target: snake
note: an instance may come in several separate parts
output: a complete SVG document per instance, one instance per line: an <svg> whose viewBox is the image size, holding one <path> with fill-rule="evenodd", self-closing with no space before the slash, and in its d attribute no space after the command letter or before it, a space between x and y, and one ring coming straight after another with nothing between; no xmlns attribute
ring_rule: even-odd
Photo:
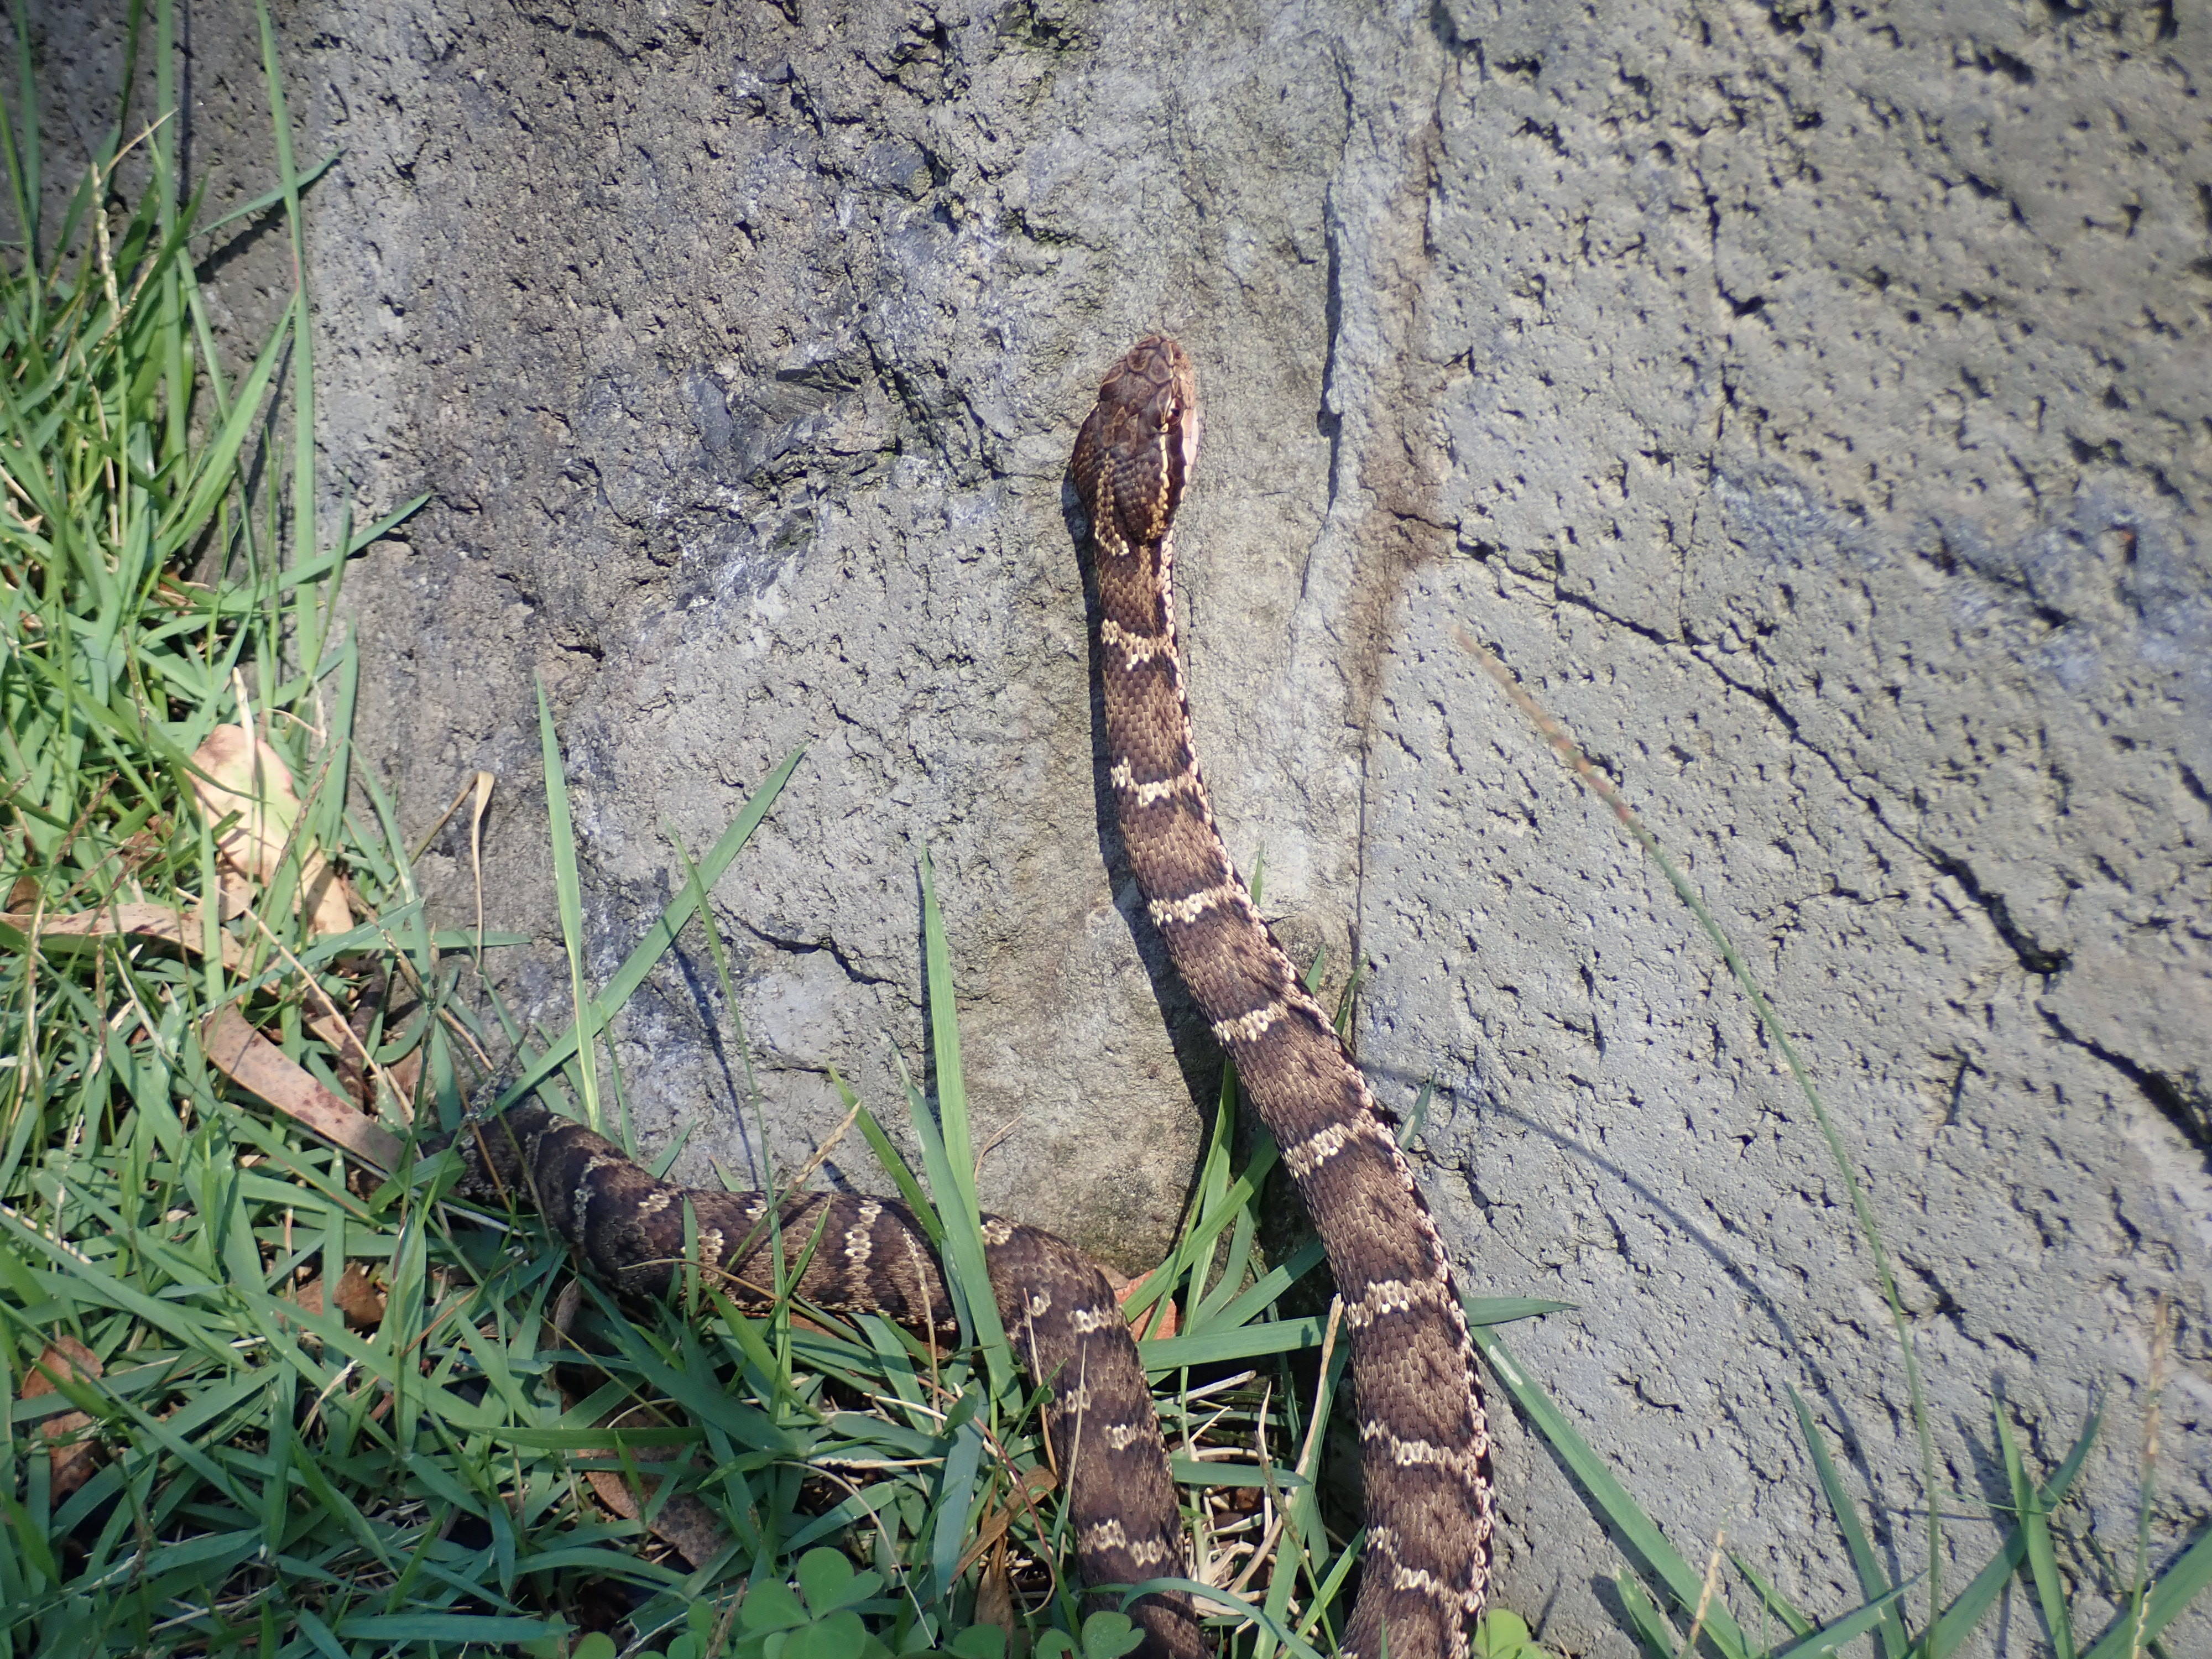
<svg viewBox="0 0 2212 1659"><path fill-rule="evenodd" d="M1222 838L1199 762L1176 625L1173 524L1194 471L1202 425L1193 362L1175 339L1154 334L1140 339L1109 369L1075 442L1068 472L1085 516L1110 784L1121 840L1150 922L1279 1150L1324 1248L1349 1337L1366 1527L1358 1595L1338 1647L1341 1659L1467 1659L1466 1623L1484 1602L1495 1522L1491 1446L1472 1345L1444 1246L1405 1156L1346 1044L1261 915ZM630 1297L664 1297L696 1262L744 1306L772 1300L777 1239L810 1241L794 1293L830 1311L872 1312L933 1332L957 1328L953 1300L926 1231L895 1200L847 1192L772 1194L684 1188L655 1178L586 1127L527 1101L459 1136L464 1194L531 1203L596 1275ZM986 1267L1004 1329L1034 1381L1051 1392L1043 1413L1085 1585L1121 1587L1182 1575L1188 1565L1175 1486L1146 1371L1115 1295L1098 1267L1057 1236L996 1215L981 1218ZM1132 1603L1143 1659L1202 1659L1212 1651L1190 1594L1166 1588Z"/></svg>

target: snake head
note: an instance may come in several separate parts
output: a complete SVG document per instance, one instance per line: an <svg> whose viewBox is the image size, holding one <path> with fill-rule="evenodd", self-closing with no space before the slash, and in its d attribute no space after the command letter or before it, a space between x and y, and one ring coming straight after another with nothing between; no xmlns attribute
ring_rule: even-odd
<svg viewBox="0 0 2212 1659"><path fill-rule="evenodd" d="M1141 338L1109 372L1076 442L1070 467L1102 555L1128 554L1162 542L1167 536L1196 459L1201 426L1194 368L1179 343L1164 335Z"/></svg>

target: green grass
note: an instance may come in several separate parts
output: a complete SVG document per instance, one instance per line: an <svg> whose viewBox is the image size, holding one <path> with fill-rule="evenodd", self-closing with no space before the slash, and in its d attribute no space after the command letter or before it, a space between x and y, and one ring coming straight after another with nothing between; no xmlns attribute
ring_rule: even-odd
<svg viewBox="0 0 2212 1659"><path fill-rule="evenodd" d="M940 1242L969 1340L939 1352L891 1325L793 1305L741 1310L695 1276L666 1308L624 1309L573 1273L533 1218L474 1212L439 1197L448 1161L431 1158L367 1182L264 1096L449 1124L508 1054L502 1106L531 1090L627 1139L625 1085L603 1032L685 929L701 929L734 1021L735 988L706 897L802 767L789 757L696 862L678 845L681 889L605 985L589 984L557 729L541 701L541 734L574 1017L562 1031L523 1030L480 976L480 954L514 938L433 929L414 884L401 808L350 763L357 659L334 609L346 561L403 516L318 539L312 334L303 287L246 361L226 363L209 325L193 264L239 217L276 216L299 272L311 170L296 167L264 11L274 182L223 226L198 230L173 168L173 15L161 3L130 13L154 116L118 124L52 223L23 35L14 100L0 113L15 238L0 283L0 1655L557 1653L854 1659L937 1650L993 1659L1008 1627L1042 1659L1112 1659L1127 1626L1078 1605L1030 1388L1012 1366L982 1273L951 964L927 865L920 872L932 1095L910 1085L902 1107L919 1171L860 1102L851 1121ZM1267 1257L1257 1210L1277 1153L1242 1117L1230 1075L1176 1241L1130 1309L1173 1303L1182 1328L1145 1346L1199 1559L1221 1588L1197 1588L1238 1656L1329 1650L1360 1540L1326 1502L1319 1463L1346 1358L1324 1318L1280 1306L1321 1262L1311 1242ZM1739 1587L1692 1569L1504 1347L1499 1327L1558 1307L1523 1298L1470 1304L1479 1343L1508 1395L1573 1471L1623 1547L1626 1616L1653 1653L1697 1646L1736 1659L1875 1641L1887 1659L1946 1659L2018 1574L2054 1632L2069 1621L2059 1515L2098 1425L2055 1471L2031 1470L1999 1413L2016 1519L1997 1555L1955 1596L1883 1582L1873 1553L1856 1550L1864 1605L1817 1619L1741 1567ZM221 836L193 806L191 755L221 724L249 724L271 744L302 800L283 860L236 915L218 908ZM2075 1649L2090 1659L2142 1655L2212 1571L2202 1540L2154 1583L2137 1543L2131 1615ZM312 936L294 901L313 857L344 868L362 921L343 935ZM230 1014L274 1045L256 1094L210 1060L212 1019ZM1846 1541L1865 1530L1807 1414L1817 1474ZM1478 1636L1484 1659L1535 1659L1525 1625L1501 1613ZM816 1241L781 1239L787 1283ZM143 180L135 209L115 196L117 175ZM381 1309L348 1294L368 1275Z"/></svg>

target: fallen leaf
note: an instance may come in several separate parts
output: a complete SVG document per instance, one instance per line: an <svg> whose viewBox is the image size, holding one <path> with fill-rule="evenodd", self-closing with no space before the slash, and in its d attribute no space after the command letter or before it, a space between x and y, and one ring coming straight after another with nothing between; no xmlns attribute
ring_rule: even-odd
<svg viewBox="0 0 2212 1659"><path fill-rule="evenodd" d="M975 1623L996 1627L1005 1634L1010 1653L1019 1630L1006 1552L1002 1540L993 1551L978 1583L974 1605Z"/></svg>
<svg viewBox="0 0 2212 1659"><path fill-rule="evenodd" d="M963 1576L986 1551L1000 1545L1013 1521L1021 1514L1033 1512L1036 1501L1054 1489L1057 1482L1052 1469L1041 1465L1033 1467L1025 1473L1022 1482L1004 1502L995 1503L977 1526L976 1539L960 1560L955 1577Z"/></svg>
<svg viewBox="0 0 2212 1659"><path fill-rule="evenodd" d="M417 1102L425 1061L424 1050L419 1047L411 1050L387 1068L387 1074L399 1099L398 1103L403 1115L411 1121Z"/></svg>
<svg viewBox="0 0 2212 1659"><path fill-rule="evenodd" d="M196 906L173 909L150 903L137 902L112 905L102 909L40 915L32 911L0 912L0 925L25 936L34 932L42 942L66 942L126 935L161 940L197 955L204 946L202 913ZM234 939L218 933L225 966L243 973L247 966L247 955Z"/></svg>
<svg viewBox="0 0 2212 1659"><path fill-rule="evenodd" d="M349 1261L343 1270L333 1300L349 1326L366 1333L379 1328L387 1309L387 1292L377 1283L374 1268ZM305 1315L319 1316L326 1311L325 1281L319 1274L285 1296Z"/></svg>
<svg viewBox="0 0 2212 1659"><path fill-rule="evenodd" d="M1171 1297L1164 1297L1131 1320L1133 1337L1138 1340L1163 1339L1175 1335L1178 1328L1177 1311ZM1110 1269L1103 1269L1118 1302L1126 1310L1131 1298L1139 1293L1149 1281L1149 1273L1132 1280Z"/></svg>
<svg viewBox="0 0 2212 1659"><path fill-rule="evenodd" d="M191 788L199 808L211 826L237 814L236 821L218 837L218 851L231 870L266 884L275 877L297 824L301 806L289 769L280 753L269 743L233 725L219 726L192 755ZM354 921L337 872L312 844L298 848L300 909L309 917L310 933L319 935L349 931Z"/></svg>
<svg viewBox="0 0 2212 1659"><path fill-rule="evenodd" d="M727 1545L727 1535L712 1510L696 1496L680 1491L669 1493L648 1522L651 1530L696 1567L716 1558ZM624 1474L611 1468L586 1468L583 1471L596 1496L613 1513L627 1520L638 1520L651 1493L640 1492ZM647 1408L636 1407L605 1417L599 1426L664 1425L667 1419ZM672 1460L685 1454L685 1448L669 1446L632 1447L628 1455L639 1464ZM573 1407L574 1402L564 1395L564 1403Z"/></svg>
<svg viewBox="0 0 2212 1659"><path fill-rule="evenodd" d="M87 1434L95 1420L83 1412L71 1411L46 1419L38 1425L37 1433L49 1446L51 1493L56 1502L76 1491L89 1479L101 1460L102 1448ZM96 1380L104 1374L98 1356L72 1335L62 1335L45 1349L24 1381L20 1395L27 1401L58 1392L58 1382Z"/></svg>
<svg viewBox="0 0 2212 1659"><path fill-rule="evenodd" d="M325 1012L310 1017L307 1021L308 1027L334 1054L342 1054L358 1051L360 1044L345 1022L333 1012Z"/></svg>
<svg viewBox="0 0 2212 1659"><path fill-rule="evenodd" d="M370 1331L380 1326L386 1310L387 1300L385 1291L377 1285L371 1273L356 1261L346 1262L333 1298L349 1324L359 1330Z"/></svg>
<svg viewBox="0 0 2212 1659"><path fill-rule="evenodd" d="M200 1028L203 1047L210 1062L242 1088L269 1103L308 1128L386 1174L398 1167L404 1150L400 1139L333 1094L258 1032L232 1007L225 1006L209 1017Z"/></svg>
<svg viewBox="0 0 2212 1659"><path fill-rule="evenodd" d="M650 1529L696 1567L717 1557L727 1545L727 1535L713 1511L697 1498L680 1492L670 1493L650 1522ZM644 1512L640 1493L620 1472L605 1468L583 1470L595 1494L610 1511L626 1520L636 1520ZM568 1340L582 1304L580 1282L571 1277L556 1297L550 1322L556 1335ZM598 1426L664 1425L668 1420L649 1407L637 1406L602 1417ZM684 1453L681 1447L635 1447L630 1455L638 1462L665 1461ZM561 1393L565 1409L573 1409L578 1401L564 1387Z"/></svg>

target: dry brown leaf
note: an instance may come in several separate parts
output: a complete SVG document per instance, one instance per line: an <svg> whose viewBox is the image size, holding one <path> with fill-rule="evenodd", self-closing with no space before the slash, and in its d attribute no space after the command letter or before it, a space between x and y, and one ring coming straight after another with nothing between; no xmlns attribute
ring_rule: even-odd
<svg viewBox="0 0 2212 1659"><path fill-rule="evenodd" d="M994 1504L978 1525L976 1539L960 1560L955 1577L963 1576L986 1551L1000 1545L1014 1519L1019 1515L1032 1511L1036 1500L1054 1489L1057 1483L1052 1469L1036 1465L1025 1473L1022 1483L1005 1502Z"/></svg>
<svg viewBox="0 0 2212 1659"><path fill-rule="evenodd" d="M202 912L195 906L175 909L140 902L113 905L102 909L40 915L33 911L11 911L0 915L0 922L24 933L35 930L40 939L86 939L126 935L160 939L198 955L204 944ZM219 935L225 966L239 972L245 971L248 960L243 949L228 935Z"/></svg>
<svg viewBox="0 0 2212 1659"><path fill-rule="evenodd" d="M728 1540L719 1519L703 1502L689 1493L672 1492L651 1520L649 1529L696 1567L713 1559L723 1550ZM645 1498L619 1470L587 1468L585 1474L595 1494L609 1510L626 1520L637 1520L643 1512ZM633 1407L603 1419L599 1426L663 1425L667 1420L659 1413L643 1407ZM639 1464L665 1462L684 1455L687 1449L678 1446L647 1446L632 1448L629 1455ZM572 1407L575 1402L563 1392L564 1405Z"/></svg>
<svg viewBox="0 0 2212 1659"><path fill-rule="evenodd" d="M233 920L251 911L258 890L253 881L226 862L219 865L217 873L218 911L224 921Z"/></svg>
<svg viewBox="0 0 2212 1659"><path fill-rule="evenodd" d="M349 1261L344 1267L336 1291L335 1304L348 1325L364 1333L377 1329L387 1309L387 1292L377 1282L374 1267ZM327 1310L325 1280L319 1274L284 1295L303 1315L319 1316ZM306 1334L308 1340L318 1340L312 1330Z"/></svg>
<svg viewBox="0 0 2212 1659"><path fill-rule="evenodd" d="M399 1098L399 1105L404 1115L411 1121L417 1103L425 1060L423 1048L417 1047L401 1057L388 1068L386 1074Z"/></svg>
<svg viewBox="0 0 2212 1659"><path fill-rule="evenodd" d="M72 1411L44 1419L38 1426L37 1432L50 1447L51 1493L56 1502L77 1490L89 1479L101 1460L102 1448L86 1432L94 1427L94 1419L82 1412ZM62 1335L46 1347L33 1365L21 1390L22 1399L32 1400L58 1391L58 1382L99 1379L104 1371L97 1355L73 1336Z"/></svg>
<svg viewBox="0 0 2212 1659"><path fill-rule="evenodd" d="M719 1519L704 1502L690 1493L672 1492L651 1521L651 1530L693 1565L701 1567L723 1553L729 1540Z"/></svg>
<svg viewBox="0 0 2212 1659"><path fill-rule="evenodd" d="M1138 1340L1164 1339L1175 1335L1178 1328L1177 1313L1172 1297L1164 1297L1132 1320L1132 1336ZM1116 1303L1126 1309L1131 1298L1143 1290L1151 1277L1149 1273L1131 1280L1111 1268L1101 1267L1115 1295Z"/></svg>
<svg viewBox="0 0 2212 1659"><path fill-rule="evenodd" d="M651 1531L696 1567L720 1554L728 1540L719 1520L707 1505L695 1497L680 1492L671 1493L651 1522ZM585 1470L587 1482L605 1508L625 1520L637 1520L644 1510L639 1494L619 1471L601 1468ZM556 1335L567 1340L581 1307L581 1283L571 1278L556 1297L550 1320ZM604 1417L598 1426L664 1425L667 1420L649 1407L635 1407ZM632 1456L638 1462L667 1461L684 1453L682 1447L647 1447L633 1449ZM577 1400L562 1389L563 1408L573 1409Z"/></svg>
<svg viewBox="0 0 2212 1659"><path fill-rule="evenodd" d="M324 1279L319 1275L292 1289L279 1292L279 1316L283 1317L283 1304L288 1303L296 1307L302 1316L319 1317L327 1311ZM303 1342L319 1350L323 1337L314 1328L303 1327L301 1336Z"/></svg>
<svg viewBox="0 0 2212 1659"><path fill-rule="evenodd" d="M1010 1655L1020 1629L1015 1607L1007 1553L1002 1541L994 1549L979 1582L974 1605L975 1623L997 1627L1005 1633Z"/></svg>
<svg viewBox="0 0 2212 1659"><path fill-rule="evenodd" d="M362 1331L372 1331L380 1325L388 1304L386 1292L378 1286L371 1272L357 1262L349 1261L343 1270L333 1299L349 1326Z"/></svg>
<svg viewBox="0 0 2212 1659"><path fill-rule="evenodd" d="M226 865L240 874L266 884L275 876L301 810L288 767L275 747L234 725L217 727L191 757L195 770L190 780L197 804L211 826L236 813L238 820L219 837L218 848ZM310 845L299 848L300 888L299 908L309 917L310 933L318 935L349 932L354 922L341 880L319 850Z"/></svg>
<svg viewBox="0 0 2212 1659"><path fill-rule="evenodd" d="M586 1480L605 1508L622 1519L635 1521L642 1510L639 1498L621 1474L601 1469L586 1470Z"/></svg>
<svg viewBox="0 0 2212 1659"><path fill-rule="evenodd" d="M354 1156L387 1173L398 1167L404 1149L399 1139L333 1094L258 1032L234 1009L226 1006L208 1018L200 1032L208 1060L233 1081Z"/></svg>

